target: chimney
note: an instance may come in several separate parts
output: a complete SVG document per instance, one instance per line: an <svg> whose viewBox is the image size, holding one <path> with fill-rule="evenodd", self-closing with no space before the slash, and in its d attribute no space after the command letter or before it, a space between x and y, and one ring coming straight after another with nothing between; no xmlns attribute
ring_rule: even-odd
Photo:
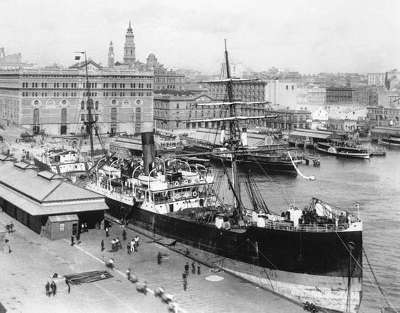
<svg viewBox="0 0 400 313"><path fill-rule="evenodd" d="M152 169L155 156L154 132L154 131L152 123L143 123L142 128L141 136L143 153L143 161L144 171L146 175L148 175Z"/></svg>

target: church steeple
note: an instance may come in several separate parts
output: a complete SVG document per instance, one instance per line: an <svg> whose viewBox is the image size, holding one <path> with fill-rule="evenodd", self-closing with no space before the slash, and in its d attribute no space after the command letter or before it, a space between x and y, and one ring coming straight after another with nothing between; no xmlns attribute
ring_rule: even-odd
<svg viewBox="0 0 400 313"><path fill-rule="evenodd" d="M108 67L113 67L114 65L115 59L113 45L112 41L111 41L109 46L108 59Z"/></svg>
<svg viewBox="0 0 400 313"><path fill-rule="evenodd" d="M133 30L131 25L131 21L129 21L129 24L125 38L124 53L124 63L130 65L128 66L132 66L135 62L135 47Z"/></svg>

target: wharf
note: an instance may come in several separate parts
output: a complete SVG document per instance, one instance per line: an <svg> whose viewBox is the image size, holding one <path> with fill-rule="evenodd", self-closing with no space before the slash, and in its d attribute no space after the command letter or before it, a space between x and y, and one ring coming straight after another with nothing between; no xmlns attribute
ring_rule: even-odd
<svg viewBox="0 0 400 313"><path fill-rule="evenodd" d="M304 312L301 307L293 303L224 272L213 273L207 266L201 264L201 275L189 273L187 292L182 289L182 273L186 262L193 261L178 253L170 250L139 234L141 241L138 252L128 256L125 241L122 249L117 252L110 252L110 239L117 237L122 238L120 225L115 225L111 228L110 237L106 238L104 230L92 230L81 234L81 241L79 245L71 246L68 240L51 241L38 235L4 213L0 213L0 229L12 221L17 231L9 235L12 253L0 248L0 266L2 270L1 280L11 282L7 284L0 284L0 302L7 310L19 312L73 312L77 313L90 312L144 312L168 312L167 306L149 292L146 296L136 291L135 284L130 283L125 276L126 269L130 267L132 274L136 275L140 281L146 280L148 288L153 290L161 286L170 294L174 295L180 312L206 313L217 312L275 312L289 313ZM45 294L44 285L53 273L61 275L106 269L103 260L107 260L114 257L116 268L112 273L114 277L98 282L71 287L71 294L67 293L66 284L59 284L57 296L48 298ZM222 281L209 281L205 279L211 275L223 277ZM165 256L161 265L157 265L157 255L159 251ZM128 229L128 241L137 234ZM103 238L106 250L101 252L100 243Z"/></svg>

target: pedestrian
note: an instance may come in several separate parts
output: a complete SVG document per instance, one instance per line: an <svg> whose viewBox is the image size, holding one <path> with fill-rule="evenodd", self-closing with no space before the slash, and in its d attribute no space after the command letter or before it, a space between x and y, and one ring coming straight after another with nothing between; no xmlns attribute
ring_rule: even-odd
<svg viewBox="0 0 400 313"><path fill-rule="evenodd" d="M187 286L188 282L187 279L187 274L185 272L182 274L183 284L183 290L185 291L187 290Z"/></svg>
<svg viewBox="0 0 400 313"><path fill-rule="evenodd" d="M50 287L51 285L51 289L53 296L55 296L57 291L57 287L55 282L53 281L52 280Z"/></svg>
<svg viewBox="0 0 400 313"><path fill-rule="evenodd" d="M129 267L126 272L127 278L130 282L131 279L131 271Z"/></svg>
<svg viewBox="0 0 400 313"><path fill-rule="evenodd" d="M75 245L74 244L74 237L72 234L71 239L71 246Z"/></svg>
<svg viewBox="0 0 400 313"><path fill-rule="evenodd" d="M191 265L192 269L192 274L196 274L196 269L195 264L193 261Z"/></svg>
<svg viewBox="0 0 400 313"><path fill-rule="evenodd" d="M101 243L101 252L105 251L104 250L104 240L102 240Z"/></svg>
<svg viewBox="0 0 400 313"><path fill-rule="evenodd" d="M127 246L127 253L128 255L131 254L131 250L130 243L128 243Z"/></svg>
<svg viewBox="0 0 400 313"><path fill-rule="evenodd" d="M50 284L47 280L47 283L45 285L46 296L50 296Z"/></svg>
<svg viewBox="0 0 400 313"><path fill-rule="evenodd" d="M200 264L198 264L197 267L197 274L200 275L201 273L200 268Z"/></svg>
<svg viewBox="0 0 400 313"><path fill-rule="evenodd" d="M70 294L70 289L71 289L69 280L67 279L65 280L68 288L68 294Z"/></svg>
<svg viewBox="0 0 400 313"><path fill-rule="evenodd" d="M88 226L86 222L84 224L85 228L85 232L88 232Z"/></svg>
<svg viewBox="0 0 400 313"><path fill-rule="evenodd" d="M189 262L186 262L185 266L184 267L184 271L185 269L186 277L189 273Z"/></svg>
<svg viewBox="0 0 400 313"><path fill-rule="evenodd" d="M157 261L158 265L161 265L162 263L162 256L161 252L158 252L157 257Z"/></svg>
<svg viewBox="0 0 400 313"><path fill-rule="evenodd" d="M109 237L109 230L108 225L105 229L106 235L106 237Z"/></svg>
<svg viewBox="0 0 400 313"><path fill-rule="evenodd" d="M133 239L132 239L130 243L130 250L132 252L130 253L135 252L135 243Z"/></svg>
<svg viewBox="0 0 400 313"><path fill-rule="evenodd" d="M122 237L125 242L127 238L127 234L125 228L124 228L122 232Z"/></svg>
<svg viewBox="0 0 400 313"><path fill-rule="evenodd" d="M80 241L80 231L78 231L76 237L76 238L78 245Z"/></svg>

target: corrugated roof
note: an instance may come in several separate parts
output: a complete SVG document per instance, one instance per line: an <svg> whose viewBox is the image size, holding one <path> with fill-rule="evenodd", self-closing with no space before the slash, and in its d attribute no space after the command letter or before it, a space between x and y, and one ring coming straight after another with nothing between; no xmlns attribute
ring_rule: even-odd
<svg viewBox="0 0 400 313"><path fill-rule="evenodd" d="M31 199L40 203L63 201L80 201L90 199L103 199L104 197L98 194L65 181L59 180L52 180L39 176L37 171L32 169L21 169L14 167L12 162L0 162L0 184L15 190L19 193L24 195Z"/></svg>
<svg viewBox="0 0 400 313"><path fill-rule="evenodd" d="M309 131L310 132L302 131L291 131L289 136L309 137L314 138L324 139L328 139L333 134L329 133L324 133Z"/></svg>
<svg viewBox="0 0 400 313"><path fill-rule="evenodd" d="M78 221L79 219L79 217L75 214L66 214L64 215L59 215L49 216L49 221L52 222L61 222L74 221Z"/></svg>
<svg viewBox="0 0 400 313"><path fill-rule="evenodd" d="M44 205L29 198L23 195L12 189L5 187L7 186L0 185L0 196L9 202L20 208L24 211L34 216L41 215L63 214L70 213L74 213L92 211L105 210L109 210L105 203L104 198L100 199L85 201L58 203L53 203Z"/></svg>

